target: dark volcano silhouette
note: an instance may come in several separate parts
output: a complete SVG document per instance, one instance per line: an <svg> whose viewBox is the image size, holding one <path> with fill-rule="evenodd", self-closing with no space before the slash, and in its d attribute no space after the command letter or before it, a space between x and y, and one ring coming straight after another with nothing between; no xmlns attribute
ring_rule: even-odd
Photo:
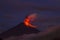
<svg viewBox="0 0 60 40"><path fill-rule="evenodd" d="M38 31L38 30L34 28L28 27L25 25L23 24L25 23L21 23L19 24L13 28L9 29L8 31L4 32L1 34L0 33L0 38L7 38L11 36L19 36L25 34L37 33L41 31Z"/></svg>

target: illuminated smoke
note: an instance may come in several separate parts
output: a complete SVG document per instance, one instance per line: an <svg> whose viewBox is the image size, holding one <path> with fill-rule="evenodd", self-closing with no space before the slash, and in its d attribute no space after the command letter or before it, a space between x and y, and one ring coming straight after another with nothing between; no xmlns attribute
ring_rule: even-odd
<svg viewBox="0 0 60 40"><path fill-rule="evenodd" d="M31 22L35 21L36 17L37 19L37 14L35 12L34 14L29 14L31 15L27 16L27 18L25 18L24 23L27 27L28 26L35 28L37 26L32 25Z"/></svg>

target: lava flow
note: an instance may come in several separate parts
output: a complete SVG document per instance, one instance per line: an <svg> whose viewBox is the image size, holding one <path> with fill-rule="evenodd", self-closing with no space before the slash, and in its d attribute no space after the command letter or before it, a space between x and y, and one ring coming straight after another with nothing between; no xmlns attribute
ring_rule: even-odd
<svg viewBox="0 0 60 40"><path fill-rule="evenodd" d="M36 17L37 19L37 14L32 14L26 17L28 18L25 18L24 23L25 25L31 27L36 28L36 26L30 23L34 21L35 21Z"/></svg>

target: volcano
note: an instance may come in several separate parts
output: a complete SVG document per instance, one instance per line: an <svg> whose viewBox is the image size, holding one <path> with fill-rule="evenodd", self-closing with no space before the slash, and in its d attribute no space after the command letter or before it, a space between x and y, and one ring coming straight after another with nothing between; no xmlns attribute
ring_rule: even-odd
<svg viewBox="0 0 60 40"><path fill-rule="evenodd" d="M29 34L36 33L40 32L40 31L33 27L32 28L32 24L30 22L30 18L29 20L30 16L29 18L25 18L24 22L20 23L16 26L13 28L9 29L9 30L4 32L0 34L0 38L7 38L11 36L20 36L25 34Z"/></svg>

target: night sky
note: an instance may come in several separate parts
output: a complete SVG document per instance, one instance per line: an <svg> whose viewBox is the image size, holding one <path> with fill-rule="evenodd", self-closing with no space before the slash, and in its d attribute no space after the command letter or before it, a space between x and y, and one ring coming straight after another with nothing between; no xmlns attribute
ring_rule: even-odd
<svg viewBox="0 0 60 40"><path fill-rule="evenodd" d="M23 22L24 18L29 14L31 13L35 13L39 14L40 18L39 20L41 21L37 22L40 24L40 28L37 29L39 30L43 30L47 28L49 27L47 26L51 26L58 25L60 24L60 0L0 0L0 30L4 31L9 29L13 27L22 22ZM43 20L43 21L42 22L42 20Z"/></svg>

